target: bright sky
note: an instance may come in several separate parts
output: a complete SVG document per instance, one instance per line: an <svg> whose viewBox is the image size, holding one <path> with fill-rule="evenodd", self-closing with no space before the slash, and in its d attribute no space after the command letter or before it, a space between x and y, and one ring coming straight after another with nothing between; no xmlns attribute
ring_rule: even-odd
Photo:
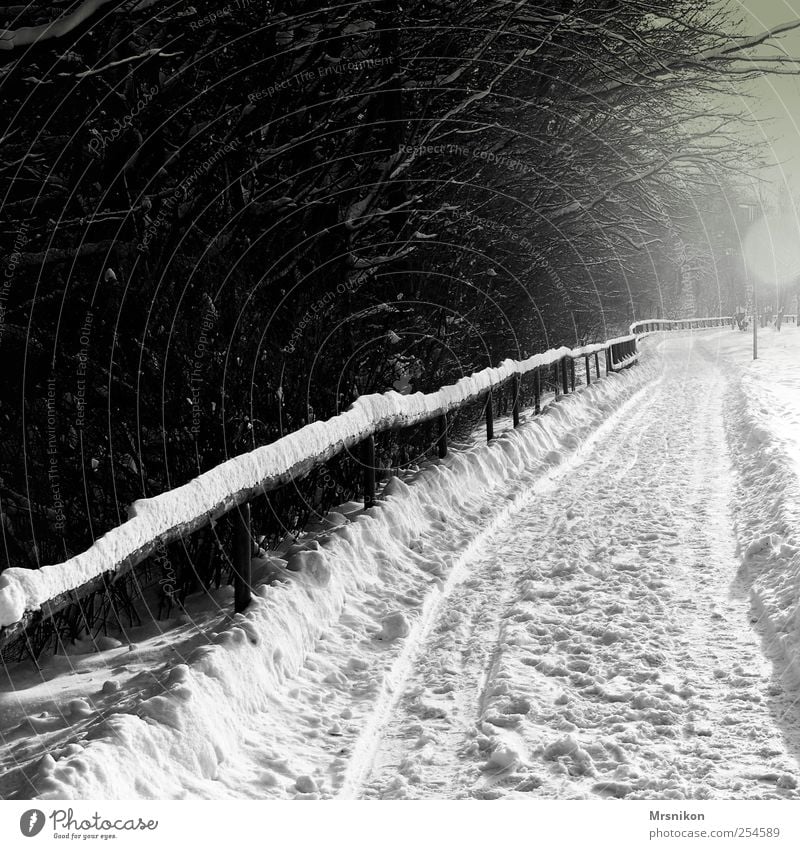
<svg viewBox="0 0 800 849"><path fill-rule="evenodd" d="M756 222L750 229L744 241L743 249L747 264L753 277L766 284L780 286L797 279L800 272L800 238L798 217L789 213L785 202L791 197L796 205L800 203L800 61L795 74L767 75L746 84L744 88L754 96L741 100L741 105L759 121L754 131L771 164L760 176L770 181L771 188L760 187L761 196L770 206L779 199L781 209ZM746 33L757 34L776 25L800 18L800 0L729 0L730 5L739 7ZM800 28L783 36L777 42L785 54L800 59ZM775 54L775 49L769 49L764 55Z"/></svg>
<svg viewBox="0 0 800 849"><path fill-rule="evenodd" d="M798 75L772 75L748 84L756 98L744 100L744 105L759 121L758 132L769 154L772 165L768 173L777 191L785 185L793 196L800 197L800 64L797 65ZM800 0L730 0L732 6L739 6L748 33L757 34L775 25L800 18ZM787 54L800 58L800 29L781 37L779 42Z"/></svg>

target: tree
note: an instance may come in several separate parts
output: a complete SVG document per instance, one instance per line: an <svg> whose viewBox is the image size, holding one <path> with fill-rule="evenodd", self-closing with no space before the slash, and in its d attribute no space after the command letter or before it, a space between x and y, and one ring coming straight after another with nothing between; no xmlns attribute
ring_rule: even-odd
<svg viewBox="0 0 800 849"><path fill-rule="evenodd" d="M129 502L179 484L223 459L342 409L358 393L386 390L403 374L412 389L429 389L502 358L620 333L632 319L675 309L679 278L702 309L711 309L721 243L708 220L735 204L735 179L752 156L736 135L737 116L709 99L743 76L788 70L787 58L761 50L797 21L756 38L741 38L723 13L686 0L501 2L493 0L378 0L345 6L265 0L222 6L91 0L51 25L46 7L26 9L0 37L8 126L4 132L2 225L10 246L4 257L2 351L8 377L2 388L2 524L8 563L34 567L75 553L125 517ZM314 481L277 505L279 527L296 527L317 505Z"/></svg>

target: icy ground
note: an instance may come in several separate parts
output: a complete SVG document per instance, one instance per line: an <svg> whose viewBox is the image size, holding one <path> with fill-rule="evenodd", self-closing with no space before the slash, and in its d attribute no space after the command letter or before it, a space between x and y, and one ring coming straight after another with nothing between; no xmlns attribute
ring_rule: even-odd
<svg viewBox="0 0 800 849"><path fill-rule="evenodd" d="M641 364L549 405L547 412L486 446L475 445L419 471L411 481L391 480L378 507L367 516L347 504L293 550L258 560L261 587L245 616L230 616L229 591L191 600L183 616L111 640L75 647L92 653L51 658L40 673L25 664L10 670L0 694L0 798L95 798L798 798L800 739L800 375L800 331L762 331L759 361L749 361L750 335L723 329L646 340Z"/></svg>

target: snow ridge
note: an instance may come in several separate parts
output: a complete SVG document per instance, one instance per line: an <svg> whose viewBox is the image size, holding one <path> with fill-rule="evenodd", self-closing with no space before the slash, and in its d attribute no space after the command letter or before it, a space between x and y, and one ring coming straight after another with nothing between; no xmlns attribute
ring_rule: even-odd
<svg viewBox="0 0 800 849"><path fill-rule="evenodd" d="M649 355L638 368L613 374L550 405L542 415L486 444L457 452L418 471L411 485L398 478L390 479L376 508L356 515L318 540L308 539L283 562L271 557L273 584L256 586L253 603L244 614L221 614L208 643L193 650L183 663L168 662L157 675L156 693L121 712L108 713L90 732L84 746L72 746L60 760L45 757L32 781L41 798L216 798L236 795L220 783L219 776L227 770L240 774L238 762L253 745L248 729L259 728L259 751L271 740L283 740L287 713L292 711L290 678L294 680L311 650L330 635L334 622L356 620L351 603L369 587L383 597L399 596L398 581L405 575L427 587L425 596L400 615L387 615L371 626L385 666L384 680L364 682L364 694L379 712L372 732L365 721L359 760L349 765L343 761L328 778L311 776L313 762L286 764L276 755L263 777L263 796L288 774L298 798L328 797L355 789L371 750L370 734L378 731L381 710L390 708L392 693L447 584L457 580L469 559L470 541L432 555L418 553L421 532L446 537L449 524L474 514L475 533L499 520L491 517L507 513L509 492L523 498L533 475L557 470L622 404L659 375L659 358ZM348 676L358 677L357 657Z"/></svg>
<svg viewBox="0 0 800 849"><path fill-rule="evenodd" d="M789 689L800 687L800 502L800 468L796 458L797 445L783 438L775 428L776 421L791 421L791 412L780 408L780 403L767 389L768 382L752 367L743 372L735 364L730 369L733 388L729 396L728 437L735 466L739 474L735 504L743 571L751 586L751 601L760 622L766 629L778 661L783 666L782 683ZM763 351L760 356L770 358L772 351Z"/></svg>
<svg viewBox="0 0 800 849"><path fill-rule="evenodd" d="M561 347L518 361L505 359L499 367L484 369L430 394L401 395L394 391L360 397L347 411L326 421L315 422L268 445L227 460L184 485L150 498L137 500L128 508L129 520L106 533L87 550L62 563L46 565L36 570L9 568L0 575L0 629L20 622L28 612L39 610L44 603L81 586L104 573L136 565L152 553L156 541L169 542L196 529L277 484L301 476L305 471L370 436L390 427L404 427L427 420L457 408L516 375L523 375L567 357L584 356L637 337L632 335L574 349Z"/></svg>

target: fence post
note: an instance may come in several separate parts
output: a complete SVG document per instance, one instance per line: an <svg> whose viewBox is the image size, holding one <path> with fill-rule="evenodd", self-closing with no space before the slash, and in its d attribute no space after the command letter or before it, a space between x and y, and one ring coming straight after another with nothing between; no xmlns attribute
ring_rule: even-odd
<svg viewBox="0 0 800 849"><path fill-rule="evenodd" d="M565 395L569 394L567 363L567 359L565 356L561 361L561 378L563 393Z"/></svg>
<svg viewBox="0 0 800 849"><path fill-rule="evenodd" d="M233 511L234 536L233 545L234 595L234 611L239 614L246 609L251 601L252 561L252 547L250 525L250 503L244 503Z"/></svg>
<svg viewBox="0 0 800 849"><path fill-rule="evenodd" d="M605 349L606 365L606 376L612 371L612 357L611 350L613 346L609 346Z"/></svg>
<svg viewBox="0 0 800 849"><path fill-rule="evenodd" d="M520 375L515 373L512 378L512 390L513 396L512 413L513 427L518 428L520 421L520 411L519 407L520 397Z"/></svg>
<svg viewBox="0 0 800 849"><path fill-rule="evenodd" d="M575 390L576 379L575 370L575 362L574 358L570 357L569 362L570 377L571 391L574 392Z"/></svg>
<svg viewBox="0 0 800 849"><path fill-rule="evenodd" d="M486 403L486 426L487 442L492 440L494 437L494 422L493 399L493 394L491 390L489 390Z"/></svg>
<svg viewBox="0 0 800 849"><path fill-rule="evenodd" d="M554 395L556 399L559 397L559 383L560 379L559 374L559 365L558 361L553 363L552 369L553 373L554 391Z"/></svg>
<svg viewBox="0 0 800 849"><path fill-rule="evenodd" d="M596 377L599 381L600 377L599 354L600 352L595 352L594 356L595 362L595 371Z"/></svg>
<svg viewBox="0 0 800 849"><path fill-rule="evenodd" d="M364 510L369 509L375 505L376 480L375 469L375 440L373 434L366 438L362 444L363 485L364 495Z"/></svg>
<svg viewBox="0 0 800 849"><path fill-rule="evenodd" d="M438 454L439 458L446 458L448 450L447 439L447 414L443 414L439 416L438 423L439 431L437 440Z"/></svg>
<svg viewBox="0 0 800 849"><path fill-rule="evenodd" d="M589 355L585 355L585 360L586 384L588 387L591 383L591 375L589 359Z"/></svg>
<svg viewBox="0 0 800 849"><path fill-rule="evenodd" d="M534 370L534 414L540 414L541 410L541 380L539 367Z"/></svg>

